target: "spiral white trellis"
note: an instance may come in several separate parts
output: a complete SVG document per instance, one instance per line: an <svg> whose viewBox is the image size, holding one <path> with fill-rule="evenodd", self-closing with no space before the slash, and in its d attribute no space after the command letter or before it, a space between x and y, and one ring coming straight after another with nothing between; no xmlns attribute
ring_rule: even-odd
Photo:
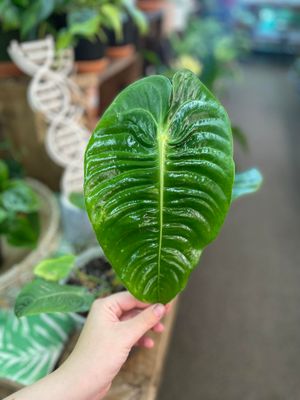
<svg viewBox="0 0 300 400"><path fill-rule="evenodd" d="M32 109L41 112L46 118L48 125L45 144L48 153L52 160L64 168L61 184L61 189L64 195L68 196L72 191L81 192L83 184L83 157L89 134L88 130L81 124L80 120L83 114L83 109L80 104L81 93L79 88L70 77L74 67L73 51L70 49L55 53L55 46L53 38L49 36L45 39L31 42L20 43L12 41L8 50L12 59L20 69L32 77L28 90L28 99Z"/></svg>

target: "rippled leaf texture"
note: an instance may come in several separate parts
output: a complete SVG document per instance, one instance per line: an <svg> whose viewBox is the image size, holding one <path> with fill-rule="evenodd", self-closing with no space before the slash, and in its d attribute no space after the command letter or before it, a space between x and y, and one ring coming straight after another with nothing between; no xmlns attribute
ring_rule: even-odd
<svg viewBox="0 0 300 400"><path fill-rule="evenodd" d="M136 82L124 90L110 106L98 124L90 140L85 157L85 194L87 210L99 241L109 261L128 290L140 300L152 303L159 302L166 303L184 288L191 272L197 264L203 248L217 236L230 206L234 173L234 165L232 157L232 137L229 120L225 110L191 71L183 71L174 75L172 82L163 76L148 77Z"/></svg>
<svg viewBox="0 0 300 400"><path fill-rule="evenodd" d="M57 283L48 281L41 279L36 279L25 286L24 286L17 298L15 305L15 314L19 317L43 313L60 312L81 312L88 311L91 305L94 300L94 296L88 292L85 288L73 285L60 285Z"/></svg>

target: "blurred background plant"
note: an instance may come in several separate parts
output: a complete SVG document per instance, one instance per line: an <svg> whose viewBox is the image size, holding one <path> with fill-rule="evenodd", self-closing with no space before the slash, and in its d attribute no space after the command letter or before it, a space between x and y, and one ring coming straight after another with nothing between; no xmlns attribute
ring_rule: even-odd
<svg viewBox="0 0 300 400"><path fill-rule="evenodd" d="M4 236L9 244L15 246L32 248L36 245L39 235L39 216L38 218L39 203L36 195L29 185L24 180L18 179L11 179L9 176L9 172L8 168L4 162L0 159L0 237ZM0 267L2 259L1 248L0 249Z"/></svg>
<svg viewBox="0 0 300 400"><path fill-rule="evenodd" d="M187 68L192 68L193 72L197 74L202 81L210 90L215 91L218 83L224 78L234 78L238 76L239 70L237 60L248 53L249 44L245 36L237 32L229 32L215 19L209 18L202 20L193 17L188 23L184 33L177 34L173 34L170 39L172 48L174 53L174 60L171 66L176 69Z"/></svg>
<svg viewBox="0 0 300 400"><path fill-rule="evenodd" d="M41 39L50 33L57 41L57 46L60 48L68 47L74 45L78 39L82 37L91 40L98 37L105 41L106 37L105 30L113 30L118 37L122 38L122 21L126 18L131 18L141 32L145 32L147 28L146 20L142 12L136 8L133 0L115 0L111 1L105 0L53 0L49 1L39 0L34 1L28 0L0 0L0 14L2 51L6 50L7 42L14 38L23 41Z"/></svg>

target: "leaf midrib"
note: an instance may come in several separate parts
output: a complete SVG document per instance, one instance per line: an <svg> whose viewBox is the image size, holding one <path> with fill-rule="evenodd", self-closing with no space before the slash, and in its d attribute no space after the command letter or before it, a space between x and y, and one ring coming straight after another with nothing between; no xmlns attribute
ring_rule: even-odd
<svg viewBox="0 0 300 400"><path fill-rule="evenodd" d="M159 231L158 254L158 271L157 292L157 296L160 300L160 285L161 263L162 240L163 238L163 223L164 195L165 168L166 154L166 150L168 139L168 128L162 128L162 126L157 135L158 149L159 173Z"/></svg>

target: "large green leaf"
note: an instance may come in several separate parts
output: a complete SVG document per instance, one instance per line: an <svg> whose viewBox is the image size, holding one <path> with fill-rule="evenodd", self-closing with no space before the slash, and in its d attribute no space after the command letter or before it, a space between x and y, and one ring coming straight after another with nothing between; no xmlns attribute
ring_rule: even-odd
<svg viewBox="0 0 300 400"><path fill-rule="evenodd" d="M90 307L94 299L93 295L87 292L85 288L78 286L64 285L60 285L54 282L50 282L42 279L37 279L24 286L17 298L15 306L15 313L18 317L42 313L61 312L81 312L89 310Z"/></svg>
<svg viewBox="0 0 300 400"><path fill-rule="evenodd" d="M99 241L107 257L121 280L131 293L142 301L166 303L184 288L191 272L197 264L203 248L216 237L224 221L230 205L234 175L234 163L232 157L232 137L229 120L225 110L191 71L183 71L174 75L172 82L162 76L147 77L129 86L115 99L98 124L87 147L85 158L85 193L87 210Z"/></svg>

